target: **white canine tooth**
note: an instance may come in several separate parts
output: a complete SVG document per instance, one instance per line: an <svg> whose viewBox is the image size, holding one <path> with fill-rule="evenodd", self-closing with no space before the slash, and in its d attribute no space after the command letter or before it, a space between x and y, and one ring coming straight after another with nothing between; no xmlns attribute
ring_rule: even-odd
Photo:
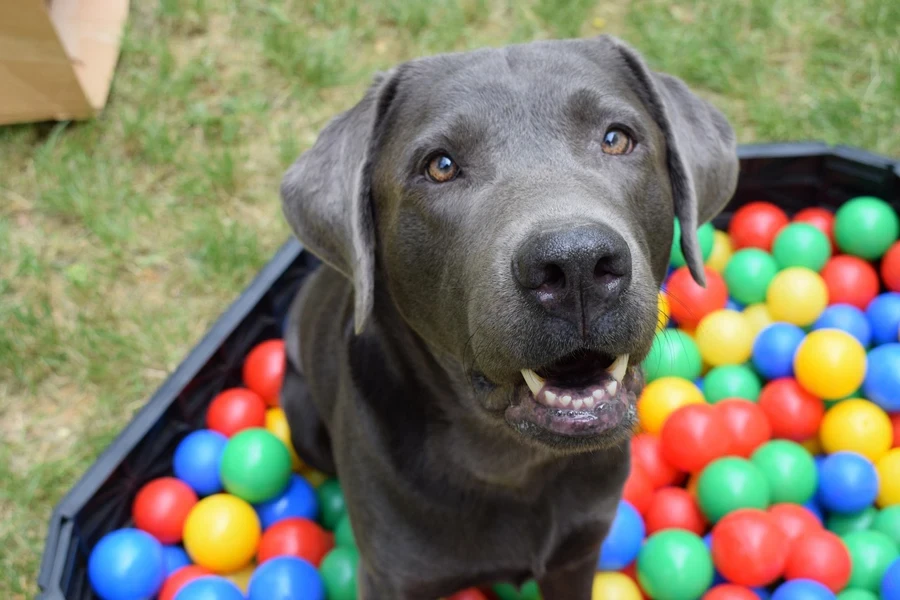
<svg viewBox="0 0 900 600"><path fill-rule="evenodd" d="M593 397L590 397L590 396L583 399L583 406L587 409L592 409L594 406L594 401Z"/></svg>
<svg viewBox="0 0 900 600"><path fill-rule="evenodd" d="M592 395L594 399L600 401L603 397L604 393L601 389L597 389L593 391Z"/></svg>
<svg viewBox="0 0 900 600"><path fill-rule="evenodd" d="M523 369L521 372L526 383L534 396L537 397L537 396L544 385L544 380L536 374L533 370L527 369Z"/></svg>
<svg viewBox="0 0 900 600"><path fill-rule="evenodd" d="M618 385L618 381L613 379L606 382L605 384L605 388L607 392L610 396L614 396L617 392Z"/></svg>
<svg viewBox="0 0 900 600"><path fill-rule="evenodd" d="M581 399L574 399L572 402L572 407L576 410L578 410L582 408L583 400Z"/></svg>
<svg viewBox="0 0 900 600"><path fill-rule="evenodd" d="M568 407L572 402L572 397L569 395L563 395L560 399L560 404L564 407Z"/></svg>
<svg viewBox="0 0 900 600"><path fill-rule="evenodd" d="M624 354L618 356L612 364L607 369L607 370L615 380L621 383L625 375L628 364L629 354Z"/></svg>

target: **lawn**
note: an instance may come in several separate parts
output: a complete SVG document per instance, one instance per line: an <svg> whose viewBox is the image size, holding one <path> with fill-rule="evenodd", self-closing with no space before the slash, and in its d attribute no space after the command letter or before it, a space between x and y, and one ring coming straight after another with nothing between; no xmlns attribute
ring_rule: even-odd
<svg viewBox="0 0 900 600"><path fill-rule="evenodd" d="M0 128L0 516L0 598L32 597L50 510L290 233L282 220L277 192L281 172L314 138L329 117L356 102L374 71L422 54L546 38L615 33L642 50L653 67L679 75L728 114L742 142L801 139L853 145L900 157L900 4L894 0L637 0L633 1L547 0L491 2L487 0L271 0L157 0L134 3L109 106L97 120L76 124L40 124Z"/></svg>

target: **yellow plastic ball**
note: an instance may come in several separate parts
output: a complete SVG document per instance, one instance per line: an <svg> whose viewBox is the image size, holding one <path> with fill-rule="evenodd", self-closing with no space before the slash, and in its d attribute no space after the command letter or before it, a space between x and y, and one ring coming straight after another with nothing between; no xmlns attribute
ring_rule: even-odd
<svg viewBox="0 0 900 600"><path fill-rule="evenodd" d="M265 428L278 438L288 449L291 459L292 468L295 472L299 472L304 466L301 460L294 449L292 444L289 426L284 411L279 407L267 409L265 417Z"/></svg>
<svg viewBox="0 0 900 600"><path fill-rule="evenodd" d="M642 431L657 434L670 414L682 406L689 404L705 402L704 396L694 383L679 377L668 376L657 379L647 385L639 398L637 405L638 417Z"/></svg>
<svg viewBox="0 0 900 600"><path fill-rule="evenodd" d="M695 340L704 361L711 366L742 364L750 359L754 338L754 331L744 314L731 310L724 309L710 313L699 322L695 334Z"/></svg>
<svg viewBox="0 0 900 600"><path fill-rule="evenodd" d="M229 494L222 493L209 496L201 500L192 508L185 522L183 538L185 548L193 562L221 574L236 572L248 565L255 555L261 534L261 527L257 514L249 503Z"/></svg>
<svg viewBox="0 0 900 600"><path fill-rule="evenodd" d="M801 446L803 446L810 454L814 456L823 453L823 447L820 440L818 436L814 436L801 442Z"/></svg>
<svg viewBox="0 0 900 600"><path fill-rule="evenodd" d="M733 253L733 247L730 238L727 233L719 230L715 230L714 235L713 249L709 257L706 262L706 265L721 274L724 270Z"/></svg>
<svg viewBox="0 0 900 600"><path fill-rule="evenodd" d="M768 286L766 301L771 317L776 321L792 323L802 327L812 324L820 315L828 304L828 294L826 285L823 278L817 273L805 267L789 267L777 273Z"/></svg>
<svg viewBox="0 0 900 600"><path fill-rule="evenodd" d="M774 321L769 313L768 308L765 303L758 303L749 305L743 309L742 313L750 325L753 332L754 338L764 329Z"/></svg>
<svg viewBox="0 0 900 600"><path fill-rule="evenodd" d="M855 451L874 462L886 454L893 444L893 430L890 418L880 407L870 401L858 398L852 398L840 402L829 409L822 419L819 433L822 449L828 454L840 451Z"/></svg>
<svg viewBox="0 0 900 600"><path fill-rule="evenodd" d="M879 491L876 501L877 505L882 508L895 505L900 504L900 448L894 448L882 456L876 463L876 468L879 478Z"/></svg>
<svg viewBox="0 0 900 600"><path fill-rule="evenodd" d="M624 574L619 572L598 572L595 575L592 587L592 592L591 596L592 600L643 600L643 597L636 583L631 578Z"/></svg>
<svg viewBox="0 0 900 600"><path fill-rule="evenodd" d="M661 331L665 329L670 319L670 309L668 301L665 295L660 291L658 294L658 319L656 328L657 332Z"/></svg>
<svg viewBox="0 0 900 600"><path fill-rule="evenodd" d="M239 570L225 575L225 578L229 580L236 585L246 594L248 590L250 578L251 578L256 568L255 564L252 563Z"/></svg>
<svg viewBox="0 0 900 600"><path fill-rule="evenodd" d="M301 475L315 488L317 488L330 477L317 470L308 467L304 467L301 472Z"/></svg>
<svg viewBox="0 0 900 600"><path fill-rule="evenodd" d="M800 385L812 394L824 399L833 400L844 398L860 388L865 376L867 359L866 351L856 338L844 331L835 329L822 329L810 332L801 343L794 356L793 365L796 378Z"/></svg>

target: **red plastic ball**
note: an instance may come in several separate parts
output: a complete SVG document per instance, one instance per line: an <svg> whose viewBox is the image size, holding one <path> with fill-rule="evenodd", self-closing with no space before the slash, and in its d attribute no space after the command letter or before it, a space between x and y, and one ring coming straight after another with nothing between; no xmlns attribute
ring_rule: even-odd
<svg viewBox="0 0 900 600"><path fill-rule="evenodd" d="M486 595L476 588L470 588L452 595L446 600L488 600Z"/></svg>
<svg viewBox="0 0 900 600"><path fill-rule="evenodd" d="M771 381L764 386L757 402L766 415L771 426L774 437L784 438L801 442L816 435L825 412L825 407L823 401L802 388L792 376Z"/></svg>
<svg viewBox="0 0 900 600"><path fill-rule="evenodd" d="M868 305L879 293L879 281L878 274L873 266L865 260L856 256L844 255L838 255L830 258L820 273L827 287L829 304L850 304L864 311Z"/></svg>
<svg viewBox="0 0 900 600"><path fill-rule="evenodd" d="M770 439L772 435L772 428L766 415L762 408L757 404L748 400L737 398L732 398L719 401L712 407L720 414L724 429L721 435L729 441L729 447L728 454L748 458L761 445Z"/></svg>
<svg viewBox="0 0 900 600"><path fill-rule="evenodd" d="M671 316L679 326L689 329L694 329L705 316L717 310L725 308L728 300L728 292L727 287L721 275L709 267L704 267L707 283L705 288L695 282L687 267L680 267L674 271L667 280L665 288L669 301Z"/></svg>
<svg viewBox="0 0 900 600"><path fill-rule="evenodd" d="M640 466L632 462L630 472L625 484L623 492L623 499L629 502L642 515L646 513L652 499L655 489L649 477Z"/></svg>
<svg viewBox="0 0 900 600"><path fill-rule="evenodd" d="M882 258L880 268L881 276L886 288L891 291L900 292L900 240L891 246Z"/></svg>
<svg viewBox="0 0 900 600"><path fill-rule="evenodd" d="M795 214L793 218L793 222L802 222L812 225L824 233L828 238L831 244L833 254L837 252L837 248L833 234L835 217L833 213L825 208L817 207L811 207L802 210Z"/></svg>
<svg viewBox="0 0 900 600"><path fill-rule="evenodd" d="M266 404L258 394L246 388L231 388L220 393L212 400L207 411L206 420L208 428L230 437L236 433L245 429L257 427L265 427Z"/></svg>
<svg viewBox="0 0 900 600"><path fill-rule="evenodd" d="M679 487L664 487L656 491L644 516L646 531L648 536L665 529L681 529L689 531L701 536L706 532L708 524L695 499L687 490Z"/></svg>
<svg viewBox="0 0 900 600"><path fill-rule="evenodd" d="M679 483L683 480L685 474L664 459L660 438L648 433L642 433L632 437L631 444L632 462L640 466L649 479L654 489Z"/></svg>
<svg viewBox="0 0 900 600"><path fill-rule="evenodd" d="M801 505L789 503L778 503L769 507L767 511L775 520L778 525L785 534L790 542L807 533L818 531L822 529L822 525L815 515L805 507Z"/></svg>
<svg viewBox="0 0 900 600"><path fill-rule="evenodd" d="M164 583L159 593L158 600L174 600L175 596L187 583L204 576L213 575L212 571L199 565L192 564L180 568L169 576Z"/></svg>
<svg viewBox="0 0 900 600"><path fill-rule="evenodd" d="M789 223L789 219L786 213L776 205L766 202L751 202L738 209L734 214L729 224L728 232L735 250L750 247L760 248L767 251L771 251L772 244L779 231Z"/></svg>
<svg viewBox="0 0 900 600"><path fill-rule="evenodd" d="M890 414L890 419L892 424L893 436L893 442L892 447L900 447L900 412Z"/></svg>
<svg viewBox="0 0 900 600"><path fill-rule="evenodd" d="M641 594L644 599L648 599L649 597L641 586L637 574L637 561L635 561L620 571L623 574L627 576L632 579L637 587Z"/></svg>
<svg viewBox="0 0 900 600"><path fill-rule="evenodd" d="M259 395L271 406L279 406L279 397L285 370L285 350L283 340L274 339L262 342L253 348L248 354L243 366L243 380L245 385Z"/></svg>
<svg viewBox="0 0 900 600"><path fill-rule="evenodd" d="M720 584L710 589L702 596L702 600L759 600L759 597L750 589L746 587L733 584Z"/></svg>
<svg viewBox="0 0 900 600"><path fill-rule="evenodd" d="M727 436L723 435L725 424L721 414L711 404L691 404L680 407L667 418L660 433L659 443L661 448L661 454L665 462L681 470L692 473L700 470L710 462L726 454L731 444Z"/></svg>
<svg viewBox="0 0 900 600"><path fill-rule="evenodd" d="M305 559L318 568L322 560L335 544L333 535L313 521L303 518L294 517L284 519L273 524L262 535L257 553L257 563L261 564L272 558L280 556L293 556Z"/></svg>
<svg viewBox="0 0 900 600"><path fill-rule="evenodd" d="M822 529L804 534L792 542L784 574L786 579L810 579L821 583L836 593L842 590L849 582L852 564L851 557L847 548L839 536L827 530Z"/></svg>
<svg viewBox="0 0 900 600"><path fill-rule="evenodd" d="M191 510L198 501L197 495L189 485L175 477L162 477L149 482L138 491L132 506L132 516L136 527L150 534L163 544L174 544L181 540L185 521Z"/></svg>
<svg viewBox="0 0 900 600"><path fill-rule="evenodd" d="M751 587L768 585L777 579L783 573L788 556L789 548L787 537L772 516L762 510L754 509L740 509L725 516L713 527L711 549L714 563L719 572L730 582Z"/></svg>

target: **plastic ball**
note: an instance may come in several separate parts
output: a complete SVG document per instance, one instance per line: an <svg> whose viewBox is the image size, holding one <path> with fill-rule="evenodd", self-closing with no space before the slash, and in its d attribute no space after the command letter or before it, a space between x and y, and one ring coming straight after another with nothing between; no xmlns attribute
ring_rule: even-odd
<svg viewBox="0 0 900 600"><path fill-rule="evenodd" d="M246 388L231 388L220 393L213 399L208 408L206 416L207 427L228 437L242 430L254 427L263 427L265 422L266 404L258 394Z"/></svg>
<svg viewBox="0 0 900 600"><path fill-rule="evenodd" d="M848 587L868 590L874 592L878 592L884 575L890 565L898 556L898 546L886 535L877 531L853 531L842 538L851 556L852 568Z"/></svg>
<svg viewBox="0 0 900 600"><path fill-rule="evenodd" d="M826 528L830 531L840 536L845 535L853 531L867 530L871 527L878 512L874 507L867 507L860 511L852 513L830 513L826 520Z"/></svg>
<svg viewBox="0 0 900 600"><path fill-rule="evenodd" d="M616 572L599 572L594 575L591 594L593 599L614 600L643 600L643 596L636 582L626 575Z"/></svg>
<svg viewBox="0 0 900 600"><path fill-rule="evenodd" d="M663 377L647 384L641 394L637 404L637 409L640 425L643 431L654 434L658 434L669 415L682 406L689 404L706 402L703 395L694 383L677 377Z"/></svg>
<svg viewBox="0 0 900 600"><path fill-rule="evenodd" d="M758 600L759 598L753 590L747 587L733 584L724 583L715 586L711 588L702 596L701 600Z"/></svg>
<svg viewBox="0 0 900 600"><path fill-rule="evenodd" d="M752 362L757 371L768 380L793 376L793 359L797 349L807 334L799 326L789 323L777 322L770 325L761 331L755 338L752 353Z"/></svg>
<svg viewBox="0 0 900 600"><path fill-rule="evenodd" d="M632 463L629 474L625 482L622 497L638 510L639 513L644 514L649 506L655 487L649 477L639 465Z"/></svg>
<svg viewBox="0 0 900 600"><path fill-rule="evenodd" d="M866 315L872 328L873 341L876 345L897 342L900 329L900 293L892 292L887 292L876 296L866 308Z"/></svg>
<svg viewBox="0 0 900 600"><path fill-rule="evenodd" d="M643 363L646 382L651 382L658 378L672 376L692 380L700 376L702 365L701 357L696 344L690 336L681 330L673 329L664 329L656 334L650 350Z"/></svg>
<svg viewBox="0 0 900 600"><path fill-rule="evenodd" d="M251 563L240 570L226 574L224 577L236 585L245 595L249 588L249 582L256 570L256 564Z"/></svg>
<svg viewBox="0 0 900 600"><path fill-rule="evenodd" d="M280 556L292 556L301 558L318 567L324 557L334 546L334 536L327 532L319 525L313 521L306 519L294 517L280 520L264 532L260 541L257 553L257 563L262 564L271 559Z"/></svg>
<svg viewBox="0 0 900 600"><path fill-rule="evenodd" d="M757 401L762 385L757 375L749 366L736 364L719 366L710 370L704 378L704 392L707 402L713 404L728 398L741 398L753 401Z"/></svg>
<svg viewBox="0 0 900 600"><path fill-rule="evenodd" d="M181 568L170 575L165 581L159 593L158 600L173 600L178 591L188 583L196 579L213 574L209 569L198 565L191 564Z"/></svg>
<svg viewBox="0 0 900 600"><path fill-rule="evenodd" d="M661 290L658 294L658 315L656 332L664 331L668 327L670 319L670 310L668 300L664 293Z"/></svg>
<svg viewBox="0 0 900 600"><path fill-rule="evenodd" d="M837 600L879 600L879 596L871 591L862 589L850 588L851 589L846 589L837 595Z"/></svg>
<svg viewBox="0 0 900 600"><path fill-rule="evenodd" d="M700 537L690 532L674 529L670 529L656 533L648 538L641 549L638 557L637 568L638 579L641 586L655 600L695 600L709 587L713 579L713 567L708 549Z"/></svg>
<svg viewBox="0 0 900 600"><path fill-rule="evenodd" d="M804 267L789 267L779 272L772 280L767 290L766 303L770 313L774 320L792 323L801 326L811 325L820 315L828 303L828 292L824 281L818 273Z"/></svg>
<svg viewBox="0 0 900 600"><path fill-rule="evenodd" d="M194 507L185 522L184 535L184 546L195 563L203 566L217 573L228 573L241 569L251 561L256 551L261 533L259 521L252 507L240 498L226 494L216 494L200 500Z"/></svg>
<svg viewBox="0 0 900 600"><path fill-rule="evenodd" d="M704 288L695 282L687 267L682 267L675 270L667 279L666 288L672 317L680 326L692 329L697 326L700 320L708 314L724 308L728 300L728 290L722 276L708 267L704 269L708 285Z"/></svg>
<svg viewBox="0 0 900 600"><path fill-rule="evenodd" d="M816 581L805 579L794 579L783 583L777 587L772 595L772 600L835 600L835 594L824 585Z"/></svg>
<svg viewBox="0 0 900 600"><path fill-rule="evenodd" d="M729 447L727 454L748 458L758 447L770 439L772 434L771 426L764 412L758 404L742 399L726 399L715 404L714 408L721 416L722 429L721 436L728 441Z"/></svg>
<svg viewBox="0 0 900 600"><path fill-rule="evenodd" d="M893 505L876 512L872 521L868 528L882 533L886 535L900 547L900 505Z"/></svg>
<svg viewBox="0 0 900 600"><path fill-rule="evenodd" d="M900 449L895 448L889 451L879 458L876 464L876 468L880 485L877 497L877 503L879 507L888 507L900 504Z"/></svg>
<svg viewBox="0 0 900 600"><path fill-rule="evenodd" d="M250 428L235 434L228 442L222 455L220 474L225 489L230 493L252 503L264 502L278 496L286 489L291 476L291 458L286 446L268 430L260 428Z"/></svg>
<svg viewBox="0 0 900 600"><path fill-rule="evenodd" d="M263 342L254 347L248 354L245 360L242 371L244 384L259 395L269 406L278 406L280 393L284 375L286 363L284 341L280 339L271 339Z"/></svg>
<svg viewBox="0 0 900 600"><path fill-rule="evenodd" d="M664 487L655 492L645 516L646 531L648 535L667 529L677 529L689 531L701 536L706 530L707 522L694 497L685 489L678 487Z"/></svg>
<svg viewBox="0 0 900 600"><path fill-rule="evenodd" d="M224 449L228 441L226 437L220 433L209 430L197 430L187 435L177 446L173 458L173 471L176 477L186 483L200 496L205 496L216 493L222 490L222 484L219 474L219 467Z"/></svg>
<svg viewBox="0 0 900 600"><path fill-rule="evenodd" d="M729 513L742 508L766 509L771 502L771 491L765 477L758 467L748 460L736 457L725 457L712 462L700 473L697 488L698 502L708 521L715 522Z"/></svg>
<svg viewBox="0 0 900 600"><path fill-rule="evenodd" d="M846 332L853 336L864 347L869 347L872 337L871 328L864 312L855 306L848 304L833 304L825 309L818 319L812 325L812 330L829 329L838 329Z"/></svg>
<svg viewBox="0 0 900 600"><path fill-rule="evenodd" d="M98 596L104 600L139 600L156 595L166 579L166 568L162 546L159 541L146 532L131 528L125 528L110 532L102 537L91 551L88 562L88 578L92 588Z"/></svg>
<svg viewBox="0 0 900 600"><path fill-rule="evenodd" d="M746 305L764 301L769 284L780 269L774 257L766 251L755 248L745 248L734 253L728 263L723 274L730 295L740 302Z"/></svg>
<svg viewBox="0 0 900 600"><path fill-rule="evenodd" d="M354 548L356 547L356 543L349 515L345 514L340 520L334 531L335 545Z"/></svg>
<svg viewBox="0 0 900 600"><path fill-rule="evenodd" d="M224 577L210 575L197 578L185 584L175 595L174 600L244 600L244 595L238 586Z"/></svg>
<svg viewBox="0 0 900 600"><path fill-rule="evenodd" d="M822 400L803 389L794 378L780 378L767 383L762 389L758 402L771 424L773 436L802 441L816 434L825 412L825 408Z"/></svg>
<svg viewBox="0 0 900 600"><path fill-rule="evenodd" d="M798 443L788 440L771 440L758 448L751 457L750 461L758 467L768 482L772 502L787 502L802 504L811 498L816 492L818 476L816 465L811 455Z"/></svg>
<svg viewBox="0 0 900 600"><path fill-rule="evenodd" d="M822 525L818 518L804 506L791 503L777 503L769 507L767 511L782 531L786 535L788 542L792 542L799 537L809 532L818 531L822 529Z"/></svg>
<svg viewBox="0 0 900 600"><path fill-rule="evenodd" d="M820 273L825 283L830 304L849 304L864 310L873 298L878 294L879 288L878 274L873 266L869 262L854 256L842 255L832 257Z"/></svg>
<svg viewBox="0 0 900 600"><path fill-rule="evenodd" d="M718 310L707 315L698 324L695 335L695 339L701 355L706 363L713 366L744 363L750 358L753 342L753 332L743 315L738 312L727 310Z"/></svg>
<svg viewBox="0 0 900 600"><path fill-rule="evenodd" d="M871 461L876 461L891 448L893 440L893 428L890 420L883 410L873 403L863 399L848 399L838 403L827 411L822 421L819 436L823 448L828 454L843 451L851 451L861 454Z"/></svg>
<svg viewBox="0 0 900 600"><path fill-rule="evenodd" d="M151 481L142 487L136 495L132 508L132 516L136 527L151 534L163 544L172 544L181 541L183 526L188 514L198 500L196 493L187 483L173 477L163 477Z"/></svg>
<svg viewBox="0 0 900 600"><path fill-rule="evenodd" d="M712 251L706 261L706 265L719 273L723 272L728 262L733 254L733 250L730 238L725 231L715 230L713 234L713 246Z"/></svg>
<svg viewBox="0 0 900 600"><path fill-rule="evenodd" d="M263 528L267 529L282 519L291 518L302 518L316 521L319 515L319 508L316 492L310 483L300 476L292 474L289 479L289 483L281 494L265 502L259 504L255 507Z"/></svg>
<svg viewBox="0 0 900 600"><path fill-rule="evenodd" d="M698 403L683 406L673 412L665 422L660 433L659 442L662 457L666 463L682 471L691 472L700 471L710 462L726 454L730 447L730 442L722 433L725 427L721 413L711 405Z"/></svg>
<svg viewBox="0 0 900 600"><path fill-rule="evenodd" d="M851 571L851 560L849 552L840 537L829 531L817 530L802 535L791 544L784 575L786 579L807 579L819 582L835 593L846 587Z"/></svg>
<svg viewBox="0 0 900 600"><path fill-rule="evenodd" d="M320 512L320 522L329 530L333 530L346 513L346 505L343 493L339 482L335 479L330 479L316 489L316 494Z"/></svg>
<svg viewBox="0 0 900 600"><path fill-rule="evenodd" d="M862 385L866 372L866 352L858 340L848 333L835 329L822 329L809 333L798 348L794 358L794 371L798 382L811 393L824 399L839 399L851 394Z"/></svg>
<svg viewBox="0 0 900 600"><path fill-rule="evenodd" d="M285 445L289 452L291 459L291 463L293 471L298 471L303 467L303 463L294 449L289 427L284 411L279 407L268 408L265 414L264 423L264 427L274 435Z"/></svg>
<svg viewBox="0 0 900 600"><path fill-rule="evenodd" d="M248 590L248 600L326 600L326 591L322 578L313 565L303 559L292 556L280 556L271 559L259 566L251 577Z"/></svg>
<svg viewBox="0 0 900 600"><path fill-rule="evenodd" d="M714 233L715 229L712 223L707 223L700 226L697 230L697 237L704 261L712 254L714 246ZM679 220L676 218L674 222L674 232L670 256L670 264L675 267L680 267L685 266L686 262L681 247L681 229Z"/></svg>
<svg viewBox="0 0 900 600"><path fill-rule="evenodd" d="M807 223L791 223L782 229L774 240L772 252L775 260L780 268L797 267L805 267L814 271L820 271L827 262L831 255L831 243L828 237L815 226Z"/></svg>
<svg viewBox="0 0 900 600"><path fill-rule="evenodd" d="M644 522L637 510L628 501L620 501L610 529L602 544L597 569L609 571L619 570L627 566L636 559L646 533Z"/></svg>
<svg viewBox="0 0 900 600"><path fill-rule="evenodd" d="M900 219L897 214L887 202L871 196L861 196L844 203L837 211L835 215L834 234L837 245L842 251L869 260L879 259L897 239L900 234Z"/></svg>
<svg viewBox="0 0 900 600"><path fill-rule="evenodd" d="M814 226L826 236L831 246L832 251L836 250L833 234L834 222L834 214L827 209L820 207L810 207L797 212L791 220L795 223L806 223Z"/></svg>
<svg viewBox="0 0 900 600"><path fill-rule="evenodd" d="M741 311L751 328L755 337L763 330L774 322L765 303L757 303L746 307Z"/></svg>
<svg viewBox="0 0 900 600"><path fill-rule="evenodd" d="M764 511L752 509L743 509L727 514L712 528L712 556L716 569L730 582L747 586L761 586L770 584L782 574L787 560L789 547L786 536L772 517Z"/></svg>
<svg viewBox="0 0 900 600"><path fill-rule="evenodd" d="M827 510L843 513L852 513L863 509L875 501L879 488L879 479L874 465L863 456L855 452L841 451L827 456L819 465L819 488L817 497Z"/></svg>
<svg viewBox="0 0 900 600"><path fill-rule="evenodd" d="M319 571L325 587L328 600L357 600L357 571L359 560L359 552L354 548L336 547L325 557L320 566Z"/></svg>
<svg viewBox="0 0 900 600"><path fill-rule="evenodd" d="M456 593L446 599L449 600L488 600L487 596L482 592L476 588L469 588Z"/></svg>
<svg viewBox="0 0 900 600"><path fill-rule="evenodd" d="M758 201L749 203L736 210L729 224L728 233L735 248L741 248L754 247L769 251L778 232L789 223L788 215L779 207L769 202Z"/></svg>
<svg viewBox="0 0 900 600"><path fill-rule="evenodd" d="M191 564L191 560L186 551L180 545L163 545L163 554L165 567L166 577L170 576L176 571Z"/></svg>
<svg viewBox="0 0 900 600"><path fill-rule="evenodd" d="M873 349L868 355L868 367L863 385L864 394L884 410L894 412L900 411L900 343L888 343Z"/></svg>
<svg viewBox="0 0 900 600"><path fill-rule="evenodd" d="M882 259L880 269L880 274L886 288L891 291L896 292L900 292L900 242L897 242L886 252Z"/></svg>
<svg viewBox="0 0 900 600"><path fill-rule="evenodd" d="M895 559L888 567L882 579L880 587L880 596L882 600L896 600L900 599L900 560Z"/></svg>

